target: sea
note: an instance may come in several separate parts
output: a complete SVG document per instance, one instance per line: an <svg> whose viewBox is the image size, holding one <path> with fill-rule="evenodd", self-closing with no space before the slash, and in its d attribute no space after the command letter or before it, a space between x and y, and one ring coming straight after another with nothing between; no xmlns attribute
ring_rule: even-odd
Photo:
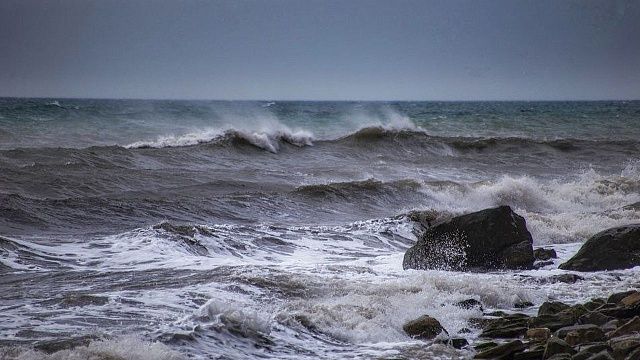
<svg viewBox="0 0 640 360"><path fill-rule="evenodd" d="M459 351L438 341L413 340L402 331L403 324L424 314L437 318L450 334L478 343L479 331L468 322L482 313L480 309L460 309L453 304L471 297L482 302L485 311L497 310L533 313L543 301L554 300L572 303L640 286L640 268L580 274L583 279L573 284L550 281L553 275L567 273L556 266L573 255L587 238L607 228L640 222L640 101L550 102L380 102L115 100L2 98L0 102L0 359L469 359L475 354L471 346ZM536 247L555 248L560 258L536 270L478 273L402 270L403 255L421 233L409 214L420 210L442 219L505 204L524 217ZM527 301L535 305L527 309L515 308Z"/></svg>

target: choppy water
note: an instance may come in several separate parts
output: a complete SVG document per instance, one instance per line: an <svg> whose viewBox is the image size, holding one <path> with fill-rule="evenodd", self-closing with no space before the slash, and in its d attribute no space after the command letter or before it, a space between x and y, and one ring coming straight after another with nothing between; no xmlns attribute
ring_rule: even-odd
<svg viewBox="0 0 640 360"><path fill-rule="evenodd" d="M403 251L414 243L413 226L404 214L417 208L448 216L508 203L525 218L536 244L553 246L567 259L587 237L605 228L640 221L640 102L581 102L437 103L126 101L45 99L0 99L0 334L0 357L40 358L52 350L85 345L48 356L59 358L119 355L129 358L392 358L467 358L471 353L411 340L401 330L403 323L426 313L437 317L451 333L468 326L467 319L479 315L476 310L457 310L451 304L470 297L481 299L489 308L511 309L519 299L539 303L550 297L573 301L639 286L636 270L588 275L587 280L573 285L544 283L544 276L561 272L552 266L540 271L470 274L434 271L402 271Z"/></svg>

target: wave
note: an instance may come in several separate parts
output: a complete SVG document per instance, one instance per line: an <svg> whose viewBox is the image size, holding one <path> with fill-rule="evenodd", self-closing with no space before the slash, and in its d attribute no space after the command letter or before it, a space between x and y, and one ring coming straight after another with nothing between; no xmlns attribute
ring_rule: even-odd
<svg viewBox="0 0 640 360"><path fill-rule="evenodd" d="M148 342L134 336L125 336L108 340L96 340L82 346L77 346L72 337L66 342L69 344L56 344L56 345L71 348L50 352L36 350L18 346L12 347L8 346L0 347L0 358L9 360L13 359L18 360L37 360L78 359L105 359L152 360L182 360L186 357L171 349L167 346L158 342Z"/></svg>
<svg viewBox="0 0 640 360"><path fill-rule="evenodd" d="M431 146L445 147L450 150L447 154L458 153L503 151L508 149L518 151L529 151L536 148L554 150L562 152L573 152L598 148L608 148L631 152L640 150L640 142L631 140L592 140L571 138L555 139L541 139L521 137L492 137L488 138L466 137L453 137L433 136L419 128L393 128L382 126L374 126L361 128L352 133L332 138L317 138L312 132L305 130L276 129L272 130L209 129L201 131L179 135L162 136L152 141L139 141L123 146L129 149L182 147L200 145L213 145L246 144L274 153L278 152L282 144L288 144L300 147L311 146L315 143L324 145L345 144L356 147L367 146L378 143L394 143L402 145Z"/></svg>
<svg viewBox="0 0 640 360"><path fill-rule="evenodd" d="M201 144L209 144L244 143L249 144L273 153L277 153L282 143L286 143L299 147L308 146L312 146L314 137L312 133L304 130L293 131L288 129L283 128L274 130L260 131L248 131L232 129L223 130L217 129L211 129L200 132L189 133L181 135L177 135L163 136L153 141L144 141L136 142L123 147L131 149L140 148L159 148L191 146Z"/></svg>
<svg viewBox="0 0 640 360"><path fill-rule="evenodd" d="M379 195L383 192L390 191L403 191L401 190L415 191L423 185L417 180L407 179L385 182L371 178L363 181L340 182L334 183L306 185L296 188L293 193L299 195L311 197L332 197L336 196L343 197L354 197L360 194Z"/></svg>

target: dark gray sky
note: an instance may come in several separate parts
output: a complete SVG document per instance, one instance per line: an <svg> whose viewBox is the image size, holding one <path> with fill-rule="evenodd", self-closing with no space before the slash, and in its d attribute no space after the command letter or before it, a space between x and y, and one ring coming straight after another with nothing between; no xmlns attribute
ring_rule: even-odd
<svg viewBox="0 0 640 360"><path fill-rule="evenodd" d="M402 99L425 100L532 99L640 99L640 1L477 1L333 1L283 0L263 1L69 0L62 1L4 0L0 1L0 96L101 97L235 99Z"/></svg>

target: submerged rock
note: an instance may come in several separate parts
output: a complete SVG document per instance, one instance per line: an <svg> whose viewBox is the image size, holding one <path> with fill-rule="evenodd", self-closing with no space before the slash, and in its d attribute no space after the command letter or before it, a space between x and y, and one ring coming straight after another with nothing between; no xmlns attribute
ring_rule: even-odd
<svg viewBox="0 0 640 360"><path fill-rule="evenodd" d="M536 260L542 261L546 261L548 260L557 258L557 255L555 249L538 248L534 250L534 256Z"/></svg>
<svg viewBox="0 0 640 360"><path fill-rule="evenodd" d="M446 331L439 322L439 321L434 318L427 315L424 315L419 318L408 322L403 326L403 330L410 336L414 338L426 339L428 340L433 339L441 333Z"/></svg>
<svg viewBox="0 0 640 360"><path fill-rule="evenodd" d="M483 271L501 269L532 269L534 260L531 235L527 229L525 219L513 212L509 206L498 207L456 217L432 227L427 230L413 247L404 254L403 269L436 269L462 271L468 270L477 271Z"/></svg>
<svg viewBox="0 0 640 360"><path fill-rule="evenodd" d="M601 232L588 239L578 252L578 253L566 262L560 265L560 269L586 272L589 271L600 271L632 268L640 265L640 224L635 224L609 229Z"/></svg>

